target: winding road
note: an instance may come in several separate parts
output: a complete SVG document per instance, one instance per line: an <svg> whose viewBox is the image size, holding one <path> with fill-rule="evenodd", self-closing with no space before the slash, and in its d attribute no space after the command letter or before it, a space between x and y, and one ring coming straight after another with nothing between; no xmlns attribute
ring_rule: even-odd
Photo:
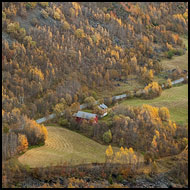
<svg viewBox="0 0 190 190"><path fill-rule="evenodd" d="M40 124L47 121L52 119L56 117L56 113L55 115L54 113L46 117L41 118L36 120L37 123ZM117 99L115 100L121 99L129 96L126 94L120 94L122 95L113 96L112 99ZM172 85L180 83L184 81L184 80L183 76L182 78L172 81ZM80 107L80 109L83 109L87 107L87 104L81 104ZM63 112L60 114L62 115L65 113ZM164 87L164 85L161 86ZM98 101L95 102L98 103ZM188 75L187 78L188 80Z"/></svg>

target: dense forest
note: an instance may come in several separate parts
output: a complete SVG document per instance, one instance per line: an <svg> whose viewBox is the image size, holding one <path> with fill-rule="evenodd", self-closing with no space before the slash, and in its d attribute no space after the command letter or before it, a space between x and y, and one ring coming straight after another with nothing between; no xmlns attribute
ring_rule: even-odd
<svg viewBox="0 0 190 190"><path fill-rule="evenodd" d="M68 106L74 102L78 102L82 103L84 99L94 91L96 87L107 88L113 88L112 81L116 78L126 78L131 74L137 75L138 79L145 83L149 83L155 75L159 73L162 68L159 64L159 58L161 55L166 56L172 52L177 54L183 53L183 44L178 35L187 34L188 23L187 12L187 3L179 2L173 3L127 3L126 5L122 3L76 3L72 2L54 3L37 3L33 2L27 3L3 3L2 34L2 82L3 110L5 114L12 114L13 109L18 109L21 114L25 114L30 118L35 118L40 115L51 113L56 104L64 98Z"/></svg>
<svg viewBox="0 0 190 190"><path fill-rule="evenodd" d="M2 2L2 117L3 161L17 154L25 152L30 146L43 145L48 135L47 129L42 125L36 123L36 119L54 113L59 114L66 109L64 117L58 120L60 125L82 133L98 142L120 146L131 147L135 150L140 150L145 152L148 159L158 158L177 154L184 149L187 144L187 127L178 127L175 122L171 121L168 109L164 107L160 108L144 105L140 107L124 107L117 105L111 111L112 120L108 123L102 122L94 125L84 122L77 124L72 117L72 114L79 110L79 104L88 103L97 113L102 112L95 105L97 91L111 90L115 88L114 81L121 79L126 81L132 74L144 87L144 99L153 98L161 94L163 88L153 79L163 70L160 60L164 58L170 59L175 55L183 55L187 50L180 36L188 36L188 2L152 2L146 3L134 2L8 2ZM99 101L109 105L113 104L111 97ZM182 70L177 69L177 75L182 76ZM169 78L167 86L171 87ZM169 77L175 79L176 74ZM139 92L140 88L134 91Z"/></svg>

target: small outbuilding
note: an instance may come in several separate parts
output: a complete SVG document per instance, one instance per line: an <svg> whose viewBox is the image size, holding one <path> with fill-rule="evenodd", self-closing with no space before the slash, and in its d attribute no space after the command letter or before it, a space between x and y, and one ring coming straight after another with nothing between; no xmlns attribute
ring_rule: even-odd
<svg viewBox="0 0 190 190"><path fill-rule="evenodd" d="M81 111L79 111L76 113L72 115L76 118L77 123L78 122L79 122L85 119L86 120L93 120L95 124L96 123L98 122L98 116L95 114L90 113Z"/></svg>
<svg viewBox="0 0 190 190"><path fill-rule="evenodd" d="M98 107L104 110L108 108L105 104L100 104Z"/></svg>
<svg viewBox="0 0 190 190"><path fill-rule="evenodd" d="M107 111L108 107L104 104L100 104L98 107L103 110L103 114L99 117L103 117L107 115Z"/></svg>

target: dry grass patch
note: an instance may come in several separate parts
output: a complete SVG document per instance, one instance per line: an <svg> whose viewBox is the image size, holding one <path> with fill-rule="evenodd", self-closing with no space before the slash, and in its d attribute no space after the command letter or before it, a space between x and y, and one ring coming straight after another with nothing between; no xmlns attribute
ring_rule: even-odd
<svg viewBox="0 0 190 190"><path fill-rule="evenodd" d="M182 38L183 42L185 45L187 49L186 53L184 55L180 56L174 56L171 60L169 59L165 59L161 61L162 67L163 65L164 70L169 70L177 68L188 70L188 39Z"/></svg>
<svg viewBox="0 0 190 190"><path fill-rule="evenodd" d="M162 67L163 65L164 70L171 70L177 68L188 70L188 53L187 51L184 55L180 56L175 56L170 60L166 59L161 61Z"/></svg>
<svg viewBox="0 0 190 190"><path fill-rule="evenodd" d="M101 90L96 90L97 96L98 99L106 97L112 97L116 95L120 95L121 94L126 93L126 91L134 91L134 89L144 88L144 85L138 82L138 79L134 80L132 80L126 81L129 83L126 83L118 81L114 81L114 85L120 84L119 85L121 86L116 86L113 88Z"/></svg>

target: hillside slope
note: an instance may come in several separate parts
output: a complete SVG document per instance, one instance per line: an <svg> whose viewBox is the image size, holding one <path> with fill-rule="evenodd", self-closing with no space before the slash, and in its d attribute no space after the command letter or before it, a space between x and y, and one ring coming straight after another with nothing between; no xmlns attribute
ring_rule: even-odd
<svg viewBox="0 0 190 190"><path fill-rule="evenodd" d="M36 148L29 150L18 158L18 159L22 164L27 165L31 167L44 167L52 165L57 165L65 162L69 164L74 165L85 163L101 163L105 162L105 153L107 146L98 143L88 138L77 133L64 128L52 126L47 126L48 133L48 137L46 141L44 146ZM118 151L120 148L113 148L114 151Z"/></svg>
<svg viewBox="0 0 190 190"><path fill-rule="evenodd" d="M107 3L85 2L78 3L74 2L60 2L38 3L34 2L22 3L13 3L3 2L2 37L2 71L3 90L2 101L3 109L8 115L15 108L19 109L20 113L34 119L52 112L56 104L60 103L61 99L64 98L69 106L74 102L82 103L87 96L96 94L96 88L102 91L106 89L110 90L115 88L113 80L122 78L126 79L132 75L137 78L137 83L143 84L152 81L152 73L158 74L162 68L159 62L160 55L166 53L166 54L171 50L176 50L175 53L184 53L184 44L178 35L187 35L188 22L187 11L187 3L180 2L164 3L127 3L124 7L118 2Z"/></svg>

